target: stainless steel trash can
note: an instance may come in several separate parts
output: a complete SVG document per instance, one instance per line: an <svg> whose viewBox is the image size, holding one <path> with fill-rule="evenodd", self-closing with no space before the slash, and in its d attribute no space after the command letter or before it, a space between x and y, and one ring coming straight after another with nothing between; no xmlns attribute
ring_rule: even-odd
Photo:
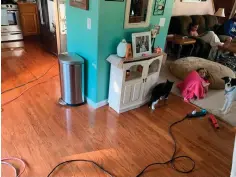
<svg viewBox="0 0 236 177"><path fill-rule="evenodd" d="M61 98L59 99L59 103L63 105L65 105L76 106L84 103L84 61L82 57L75 53L69 53L67 54L60 54L59 57L60 78L61 88Z"/></svg>

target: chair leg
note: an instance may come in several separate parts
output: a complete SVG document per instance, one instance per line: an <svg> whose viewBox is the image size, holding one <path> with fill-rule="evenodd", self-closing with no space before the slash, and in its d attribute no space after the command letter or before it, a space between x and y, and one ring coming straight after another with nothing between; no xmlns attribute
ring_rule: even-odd
<svg viewBox="0 0 236 177"><path fill-rule="evenodd" d="M179 59L181 54L182 48L183 48L182 45L179 45L178 54L177 55L177 59Z"/></svg>
<svg viewBox="0 0 236 177"><path fill-rule="evenodd" d="M192 51L193 53L194 47L195 45L193 43L192 46L190 53L190 56L192 56Z"/></svg>

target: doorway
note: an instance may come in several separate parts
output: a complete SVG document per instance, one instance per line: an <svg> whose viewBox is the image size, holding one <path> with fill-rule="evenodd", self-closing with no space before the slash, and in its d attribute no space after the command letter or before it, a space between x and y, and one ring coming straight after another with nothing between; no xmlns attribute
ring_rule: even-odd
<svg viewBox="0 0 236 177"><path fill-rule="evenodd" d="M23 36L23 40L8 42L12 45L5 51L2 50L2 81L1 79L2 87L2 94L6 94L12 92L13 90L22 91L30 85L41 80L43 80L50 76L59 74L57 55L67 52L67 36L66 25L65 4L65 0L37 0L37 3L27 2L19 2L18 6L19 10L19 17ZM19 42L23 45L16 46Z"/></svg>
<svg viewBox="0 0 236 177"><path fill-rule="evenodd" d="M66 32L66 25L65 4L65 0L38 0L37 2L38 6L38 10L40 15L40 28L41 32L40 35L41 41L46 50L56 55L61 53L65 53L67 51Z"/></svg>

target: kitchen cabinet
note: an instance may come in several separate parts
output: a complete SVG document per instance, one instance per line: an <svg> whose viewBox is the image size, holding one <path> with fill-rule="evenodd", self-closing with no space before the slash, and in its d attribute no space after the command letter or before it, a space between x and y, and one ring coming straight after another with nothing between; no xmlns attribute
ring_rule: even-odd
<svg viewBox="0 0 236 177"><path fill-rule="evenodd" d="M24 36L37 35L39 34L39 27L38 12L36 3L29 3L19 2L18 5L20 13L20 19L21 25L23 32L23 34Z"/></svg>
<svg viewBox="0 0 236 177"><path fill-rule="evenodd" d="M112 55L108 57L107 61L111 62L110 78L109 89L109 96L108 100L109 106L115 110L116 112L120 113L142 106L150 100L151 94L152 89L157 85L161 68L163 55L154 54L148 57L141 57L136 60L131 60L127 62L120 58L116 55Z"/></svg>

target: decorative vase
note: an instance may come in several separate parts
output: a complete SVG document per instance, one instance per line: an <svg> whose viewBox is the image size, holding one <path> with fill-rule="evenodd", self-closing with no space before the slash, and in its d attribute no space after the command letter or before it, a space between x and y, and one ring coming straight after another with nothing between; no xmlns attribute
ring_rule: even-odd
<svg viewBox="0 0 236 177"><path fill-rule="evenodd" d="M124 38L119 44L117 48L117 54L118 56L123 58L124 57L126 56L127 44L126 40Z"/></svg>

